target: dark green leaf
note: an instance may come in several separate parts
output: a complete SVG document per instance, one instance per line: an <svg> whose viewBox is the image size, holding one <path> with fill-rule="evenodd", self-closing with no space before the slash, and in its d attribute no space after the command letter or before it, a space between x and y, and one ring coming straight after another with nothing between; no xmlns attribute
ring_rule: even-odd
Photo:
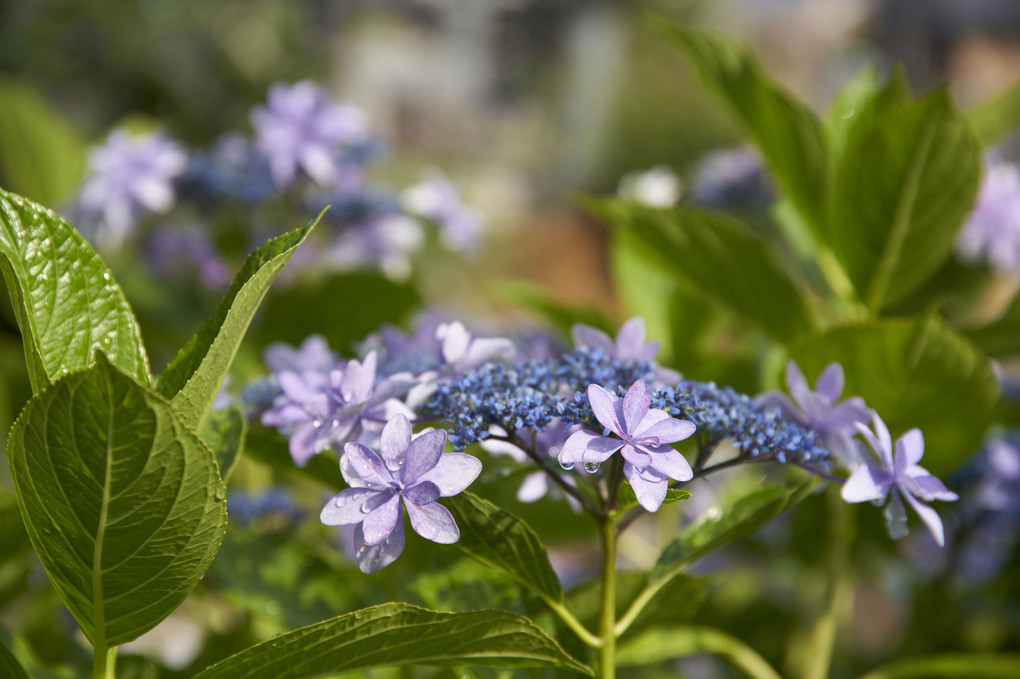
<svg viewBox="0 0 1020 679"><path fill-rule="evenodd" d="M662 210L617 200L587 198L582 201L584 206L601 217L618 232L626 232L642 243L644 256L655 260L679 281L694 288L767 332L781 342L788 343L810 332L815 324L809 308L787 272L789 267L776 259L765 241L738 222L720 213L686 207Z"/></svg>
<svg viewBox="0 0 1020 679"><path fill-rule="evenodd" d="M243 412L235 404L221 410L211 410L202 431L202 439L209 447L213 451L221 477L226 483L244 448L247 430L247 424Z"/></svg>
<svg viewBox="0 0 1020 679"><path fill-rule="evenodd" d="M442 613L404 604L391 603L354 612L281 635L244 651L201 672L195 679L309 679L404 665L518 667L560 667L591 675L591 670L565 653L558 644L526 618L502 611L479 611L459 613Z"/></svg>
<svg viewBox="0 0 1020 679"><path fill-rule="evenodd" d="M840 362L846 375L845 396L860 396L883 418L893 435L898 436L914 426L922 430L926 444L923 465L937 475L945 474L964 461L980 444L993 416L999 393L998 383L985 356L969 342L935 317L895 319L837 328L809 341L794 352L793 357L812 381L831 362Z"/></svg>
<svg viewBox="0 0 1020 679"><path fill-rule="evenodd" d="M899 81L894 81L869 102L847 134L846 151L838 165L827 238L862 299L876 312L908 295L937 270L950 255L958 231L975 198L981 174L981 150L975 135L945 90L919 100L910 100Z"/></svg>
<svg viewBox="0 0 1020 679"><path fill-rule="evenodd" d="M995 357L1006 357L1020 354L1020 296L1017 296L1003 316L994 322L983 327L966 330L965 334L968 338L989 355Z"/></svg>
<svg viewBox="0 0 1020 679"><path fill-rule="evenodd" d="M200 330L174 358L158 381L158 391L172 401L186 423L200 429L226 376L247 329L269 287L322 216L322 214L302 227L266 242L248 257L226 294Z"/></svg>
<svg viewBox="0 0 1020 679"><path fill-rule="evenodd" d="M1020 675L1020 654L952 654L899 660L869 672L861 679L1013 679Z"/></svg>
<svg viewBox="0 0 1020 679"><path fill-rule="evenodd" d="M0 565L29 549L30 544L21 519L16 496L12 491L6 488L0 487L0 544L4 547L0 552Z"/></svg>
<svg viewBox="0 0 1020 679"><path fill-rule="evenodd" d="M989 100L980 103L968 111L967 115L982 145L986 147L994 146L1002 142L1020 126L1020 81Z"/></svg>
<svg viewBox="0 0 1020 679"><path fill-rule="evenodd" d="M617 512L622 513L638 505L638 501L634 492L631 486L628 482L624 482L620 487L618 493ZM689 491L678 489L667 489L663 504L689 499L692 495Z"/></svg>
<svg viewBox="0 0 1020 679"><path fill-rule="evenodd" d="M555 572L552 568L545 549L535 532L520 518L469 492L463 492L444 501L454 517L462 535L454 546L474 558L509 575L547 601L561 602L563 598L562 588Z"/></svg>
<svg viewBox="0 0 1020 679"><path fill-rule="evenodd" d="M85 143L71 126L46 101L30 88L7 79L0 79L0 180L13 191L44 204L55 204L66 199L82 178L85 167L86 153Z"/></svg>
<svg viewBox="0 0 1020 679"><path fill-rule="evenodd" d="M29 679L25 670L14 656L3 643L0 643L0 675L8 679Z"/></svg>
<svg viewBox="0 0 1020 679"><path fill-rule="evenodd" d="M150 381L147 359L136 320L123 295L102 260L70 225L53 212L21 197L0 190L0 263L22 335L29 372L34 391L39 391L69 371L82 369L92 363L94 350L100 349L115 363L143 384Z"/></svg>
<svg viewBox="0 0 1020 679"><path fill-rule="evenodd" d="M687 26L662 22L661 28L689 57L703 82L717 93L759 148L775 177L809 225L818 230L824 218L829 178L829 162L825 134L817 118L809 108L787 92L768 75L754 56L740 44L720 36Z"/></svg>
<svg viewBox="0 0 1020 679"><path fill-rule="evenodd" d="M109 364L100 352L95 366L66 376L30 400L11 432L8 447L11 469L28 534L57 592L97 650L128 642L156 625L181 603L210 565L226 530L225 491L211 452L179 418L167 401Z"/></svg>

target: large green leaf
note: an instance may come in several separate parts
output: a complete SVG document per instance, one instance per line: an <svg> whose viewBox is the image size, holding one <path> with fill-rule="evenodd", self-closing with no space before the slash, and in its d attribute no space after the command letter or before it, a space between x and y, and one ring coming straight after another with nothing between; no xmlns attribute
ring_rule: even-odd
<svg viewBox="0 0 1020 679"><path fill-rule="evenodd" d="M656 258L645 255L643 245L637 236L624 229L617 229L612 232L608 254L611 274L615 291L628 314L643 317L646 327L647 337L661 342L664 351L659 360L670 354L674 346L673 325L673 306L664 302L677 295L677 281L673 273Z"/></svg>
<svg viewBox="0 0 1020 679"><path fill-rule="evenodd" d="M197 429L201 429L240 345L246 331L269 287L322 216L324 212L300 228L268 241L249 256L227 292L200 330L174 358L158 381L158 391L171 400L185 422Z"/></svg>
<svg viewBox="0 0 1020 679"><path fill-rule="evenodd" d="M893 319L837 328L807 342L792 354L809 379L814 379L831 362L840 362L846 375L845 396L860 395L885 421L893 435L897 436L914 427L922 429L926 444L923 465L937 475L945 474L963 462L980 444L993 416L999 393L998 383L985 356L970 343L933 316L911 319Z"/></svg>
<svg viewBox="0 0 1020 679"><path fill-rule="evenodd" d="M30 400L12 430L8 445L11 470L28 534L57 592L97 650L129 641L155 626L181 603L211 564L226 529L225 492L211 452L180 419L167 401L112 366L99 352L95 366L68 375Z"/></svg>
<svg viewBox="0 0 1020 679"><path fill-rule="evenodd" d="M1013 679L1020 675L1020 654L951 654L907 659L896 661L867 673L861 679Z"/></svg>
<svg viewBox="0 0 1020 679"><path fill-rule="evenodd" d="M478 611L459 613L442 613L405 604L391 603L357 611L281 635L241 652L201 672L195 679L309 679L404 665L518 667L560 667L591 675L591 670L565 653L556 642L526 618L504 611Z"/></svg>
<svg viewBox="0 0 1020 679"><path fill-rule="evenodd" d="M247 424L244 414L238 406L232 404L228 407L220 410L212 410L204 425L201 435L202 440L209 446L213 453L222 479L226 483L236 464L245 445L247 430Z"/></svg>
<svg viewBox="0 0 1020 679"><path fill-rule="evenodd" d="M774 176L809 225L817 230L823 221L829 186L829 163L826 137L818 119L808 107L788 93L769 76L755 57L739 43L711 33L687 26L661 22L661 28L689 57L703 82L718 94L761 151Z"/></svg>
<svg viewBox="0 0 1020 679"><path fill-rule="evenodd" d="M0 263L22 335L29 373L34 390L39 391L69 371L82 369L92 363L94 350L100 349L115 363L143 384L150 381L147 359L137 322L121 291L102 260L71 226L52 211L25 199L0 189Z"/></svg>
<svg viewBox="0 0 1020 679"><path fill-rule="evenodd" d="M0 643L0 674L7 679L29 679L28 675L19 662L3 643Z"/></svg>
<svg viewBox="0 0 1020 679"><path fill-rule="evenodd" d="M987 147L996 145L1003 141L1020 126L1020 81L989 100L980 103L968 111L968 117L981 143Z"/></svg>
<svg viewBox="0 0 1020 679"><path fill-rule="evenodd" d="M779 262L762 239L737 221L720 213L687 207L662 210L613 199L589 199L583 199L583 205L601 217L617 231L626 232L642 243L644 256L656 262L680 281L766 331L781 342L788 343L810 333L815 324L810 310L787 271L789 267Z"/></svg>
<svg viewBox="0 0 1020 679"><path fill-rule="evenodd" d="M919 100L910 100L898 78L871 99L847 133L845 151L838 164L827 238L861 297L876 312L888 304L900 300L921 285L949 257L959 229L976 196L981 172L980 143L945 89Z"/></svg>
<svg viewBox="0 0 1020 679"><path fill-rule="evenodd" d="M547 601L557 603L562 601L563 593L559 580L550 563L545 549L536 533L520 518L469 492L464 492L450 498L445 502L460 528L461 536L455 546L470 556L509 575Z"/></svg>
<svg viewBox="0 0 1020 679"><path fill-rule="evenodd" d="M54 204L65 199L81 180L85 167L86 145L78 134L46 101L30 88L7 79L0 78L0 171L0 180L14 191L44 204Z"/></svg>
<svg viewBox="0 0 1020 679"><path fill-rule="evenodd" d="M842 157L845 148L848 134L868 104L882 88L881 74L878 66L872 65L860 69L839 91L826 112L824 120L834 158Z"/></svg>

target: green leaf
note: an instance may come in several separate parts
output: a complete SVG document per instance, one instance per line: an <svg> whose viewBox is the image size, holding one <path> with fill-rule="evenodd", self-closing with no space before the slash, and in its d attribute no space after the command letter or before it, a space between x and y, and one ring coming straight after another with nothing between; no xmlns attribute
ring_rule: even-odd
<svg viewBox="0 0 1020 679"><path fill-rule="evenodd" d="M443 613L405 604L389 603L347 614L284 634L250 648L208 668L197 675L196 679L308 679L403 665L518 667L559 667L590 675L590 669L565 653L556 642L526 618L502 611L478 611L459 613Z"/></svg>
<svg viewBox="0 0 1020 679"><path fill-rule="evenodd" d="M817 230L823 222L829 182L829 165L827 141L820 122L809 108L787 92L768 75L755 57L742 45L724 37L683 25L660 22L660 28L690 59L703 82L718 94L761 151L773 175L809 225Z"/></svg>
<svg viewBox="0 0 1020 679"><path fill-rule="evenodd" d="M618 493L618 499L617 512L622 513L638 505L638 501L634 492L629 482L624 482L620 487ZM691 495L690 491L669 488L666 493L663 504L689 499Z"/></svg>
<svg viewBox="0 0 1020 679"><path fill-rule="evenodd" d="M21 331L29 373L34 391L39 391L69 371L85 368L92 363L94 350L100 349L116 364L142 383L150 382L148 363L137 322L121 291L102 260L71 226L52 211L25 199L0 189L0 263Z"/></svg>
<svg viewBox="0 0 1020 679"><path fill-rule="evenodd" d="M520 305L538 314L552 327L569 338L574 325L580 323L594 327L614 335L616 326L602 313L595 309L586 307L576 307L560 303L551 298L540 286L525 281L515 280L501 280L494 283L493 290L495 296Z"/></svg>
<svg viewBox="0 0 1020 679"><path fill-rule="evenodd" d="M28 550L30 543L20 515L16 496L12 490L0 486L0 544L3 548L0 552L0 565Z"/></svg>
<svg viewBox="0 0 1020 679"><path fill-rule="evenodd" d="M671 305L663 302L677 295L676 277L656 258L645 256L641 242L636 235L622 229L611 231L611 240L608 252L611 274L615 290L629 316L639 316L644 319L647 337L660 341L664 350L659 359L668 356L675 344L673 321L674 311Z"/></svg>
<svg viewBox="0 0 1020 679"><path fill-rule="evenodd" d="M914 291L943 264L950 254L958 232L975 199L981 172L981 148L973 132L944 89L920 100L910 100L897 79L871 100L847 134L846 150L838 165L827 239L863 300L874 313Z"/></svg>
<svg viewBox="0 0 1020 679"><path fill-rule="evenodd" d="M952 679L1012 679L1020 675L1020 654L948 654L899 660L869 672L861 679L935 679L939 678Z"/></svg>
<svg viewBox="0 0 1020 679"><path fill-rule="evenodd" d="M995 357L1006 357L1020 354L1020 295L1014 299L1004 315L994 322L982 327L965 330L964 334L981 349L989 355Z"/></svg>
<svg viewBox="0 0 1020 679"><path fill-rule="evenodd" d="M0 79L0 180L14 191L44 204L53 204L66 199L82 179L86 162L86 145L74 129L33 89L5 78Z"/></svg>
<svg viewBox="0 0 1020 679"><path fill-rule="evenodd" d="M563 595L559 580L549 561L547 553L538 536L522 519L467 491L447 499L445 503L453 515L462 535L454 546L473 558L509 575L548 602L562 603Z"/></svg>
<svg viewBox="0 0 1020 679"><path fill-rule="evenodd" d="M882 82L879 67L872 65L860 69L840 90L830 105L824 120L834 158L840 158L845 150L847 138L850 130L868 104L882 88Z"/></svg>
<svg viewBox="0 0 1020 679"><path fill-rule="evenodd" d="M717 629L700 626L674 625L649 629L620 643L617 650L617 665L622 666L641 666L701 654L712 654L721 656L735 666L743 670L747 676L763 679L780 679L780 675L756 652L737 638Z"/></svg>
<svg viewBox="0 0 1020 679"><path fill-rule="evenodd" d="M652 572L653 578L669 577L703 556L726 544L752 535L788 509L796 505L813 492L817 485L817 480L813 479L797 486L791 487L771 485L741 498L716 514L705 514L697 521L681 531L661 554Z"/></svg>
<svg viewBox="0 0 1020 679"><path fill-rule="evenodd" d="M8 445L11 471L29 537L57 592L97 651L132 640L156 625L180 604L210 566L226 529L225 492L211 452L182 421L167 401L109 364L100 352L93 367L68 375L30 400L12 430Z"/></svg>
<svg viewBox="0 0 1020 679"><path fill-rule="evenodd" d="M28 674L11 652L3 643L0 643L0 675L8 679L29 679Z"/></svg>
<svg viewBox="0 0 1020 679"><path fill-rule="evenodd" d="M238 406L232 405L221 410L212 410L203 427L201 438L213 452L222 480L226 483L244 448L247 431L247 424L244 414Z"/></svg>
<svg viewBox="0 0 1020 679"><path fill-rule="evenodd" d="M756 325L779 341L787 344L812 331L814 320L806 303L787 271L789 267L780 263L773 255L765 241L738 222L720 213L687 207L662 210L617 200L587 198L582 200L584 206L603 219L617 231L633 235L643 246L643 254L668 270L675 278Z"/></svg>
<svg viewBox="0 0 1020 679"><path fill-rule="evenodd" d="M999 396L999 386L986 357L974 346L938 319L931 317L885 320L837 328L809 341L792 353L808 379L814 379L830 362L842 364L846 377L845 396L859 396L882 417L895 437L914 427L922 429L926 444L923 465L935 475L943 475L962 463L979 445L992 419Z"/></svg>
<svg viewBox="0 0 1020 679"><path fill-rule="evenodd" d="M1020 126L1020 81L994 97L978 104L968 111L967 115L981 144L986 147L994 146L1003 141Z"/></svg>
<svg viewBox="0 0 1020 679"><path fill-rule="evenodd" d="M200 430L208 414L247 329L269 287L322 216L324 211L315 219L310 221L304 226L266 242L248 257L226 294L200 330L174 358L158 381L158 391L170 399L186 423Z"/></svg>

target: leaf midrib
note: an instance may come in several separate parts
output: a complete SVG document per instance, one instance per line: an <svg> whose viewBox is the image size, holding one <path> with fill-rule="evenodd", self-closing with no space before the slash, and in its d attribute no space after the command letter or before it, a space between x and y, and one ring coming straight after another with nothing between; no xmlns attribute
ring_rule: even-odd
<svg viewBox="0 0 1020 679"><path fill-rule="evenodd" d="M114 421L113 386L108 375L104 370L104 379L107 385L108 413L106 463L100 512L94 548L92 573L93 587L94 643L95 653L106 653L107 643L103 581L102 556L108 510L111 491Z"/></svg>

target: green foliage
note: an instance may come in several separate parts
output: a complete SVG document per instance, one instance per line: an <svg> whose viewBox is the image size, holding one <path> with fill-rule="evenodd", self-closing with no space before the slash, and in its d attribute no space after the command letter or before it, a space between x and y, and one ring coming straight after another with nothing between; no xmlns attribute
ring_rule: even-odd
<svg viewBox="0 0 1020 679"><path fill-rule="evenodd" d="M1006 312L996 321L985 326L966 330L964 334L982 350L992 357L1006 357L1020 354L1020 295L1012 303Z"/></svg>
<svg viewBox="0 0 1020 679"><path fill-rule="evenodd" d="M7 679L29 679L28 675L17 659L3 643L0 643L0 674Z"/></svg>
<svg viewBox="0 0 1020 679"><path fill-rule="evenodd" d="M843 157L849 132L870 100L881 90L883 85L879 68L875 66L868 66L859 70L840 90L831 103L825 115L824 120L834 158Z"/></svg>
<svg viewBox="0 0 1020 679"><path fill-rule="evenodd" d="M564 599L559 580L550 563L545 549L536 533L523 521L514 515L469 492L463 492L455 496L445 499L445 503L453 515L461 532L460 538L454 546L478 561L504 572L547 601L560 602Z"/></svg>
<svg viewBox="0 0 1020 679"><path fill-rule="evenodd" d="M645 323L647 336L659 340L668 354L674 345L674 323L675 308L663 302L677 295L676 278L669 269L659 261L644 255L642 242L638 236L624 229L616 229L610 234L609 263L614 288L628 314L641 316Z"/></svg>
<svg viewBox="0 0 1020 679"><path fill-rule="evenodd" d="M975 198L981 174L981 149L975 134L945 89L918 100L911 100L902 81L895 78L865 103L846 133L845 150L838 162L830 216L825 231L825 240L831 245L862 299L874 313L914 291L943 264L950 254L958 231Z"/></svg>
<svg viewBox="0 0 1020 679"><path fill-rule="evenodd" d="M247 424L244 414L238 406L232 404L227 408L220 410L212 410L203 427L201 437L213 452L221 478L226 483L244 448L247 432Z"/></svg>
<svg viewBox="0 0 1020 679"><path fill-rule="evenodd" d="M268 241L249 256L224 297L200 330L174 358L158 382L158 390L172 402L187 424L200 429L226 376L247 329L269 287L322 216L323 212L315 219L310 221L303 227Z"/></svg>
<svg viewBox="0 0 1020 679"><path fill-rule="evenodd" d="M937 655L928 657L900 660L867 673L862 679L1012 679L1020 675L1020 654L955 654L953 655Z"/></svg>
<svg viewBox="0 0 1020 679"><path fill-rule="evenodd" d="M707 653L721 656L750 676L760 679L780 679L778 673L760 656L738 639L719 630L702 626L670 625L646 630L632 639L621 642L617 652L618 664L622 666L640 666L672 659Z"/></svg>
<svg viewBox="0 0 1020 679"><path fill-rule="evenodd" d="M70 225L51 210L0 189L0 263L22 335L26 359L33 388L37 392L68 372L84 368L92 363L94 350L99 349L142 384L150 381L147 359L136 320L122 293L105 265L95 252Z"/></svg>
<svg viewBox="0 0 1020 679"><path fill-rule="evenodd" d="M225 491L211 452L180 419L168 402L110 364L100 352L95 366L68 375L31 399L13 428L8 445L11 470L28 534L56 590L98 652L133 639L156 625L180 604L209 567L223 537L226 522Z"/></svg>
<svg viewBox="0 0 1020 679"><path fill-rule="evenodd" d="M810 310L784 265L770 251L766 242L738 222L720 213L685 207L663 210L617 200L588 198L583 201L583 205L602 218L617 231L633 235L643 246L643 256L669 271L676 280L721 304L782 342L789 343L809 333L815 325Z"/></svg>
<svg viewBox="0 0 1020 679"><path fill-rule="evenodd" d="M830 362L837 361L843 366L846 377L846 394L859 395L880 414L895 437L914 427L921 428L926 441L924 466L936 475L943 475L960 465L979 445L992 418L999 395L998 384L985 356L970 343L934 316L909 319L890 319L836 328L803 344L792 354L809 379L814 379Z"/></svg>
<svg viewBox="0 0 1020 679"><path fill-rule="evenodd" d="M477 611L461 613L442 613L404 604L391 603L354 612L287 633L237 654L201 672L195 679L308 679L369 670L374 668L416 665L450 667L479 665L493 667L560 667L591 675L591 670L565 653L558 644L527 619L514 614L500 611Z"/></svg>
<svg viewBox="0 0 1020 679"><path fill-rule="evenodd" d="M630 484L626 481L619 487L618 496L617 511L621 513L637 506L638 501L634 492ZM689 499L691 495L690 491L669 488L666 493L663 504Z"/></svg>
<svg viewBox="0 0 1020 679"><path fill-rule="evenodd" d="M85 143L76 132L37 92L26 86L5 78L0 78L0 174L0 180L14 191L40 203L51 204L65 200L80 180L85 169L86 153Z"/></svg>
<svg viewBox="0 0 1020 679"><path fill-rule="evenodd" d="M994 146L1004 141L1020 124L1020 81L989 100L980 103L968 111L968 117L982 145L989 147Z"/></svg>

